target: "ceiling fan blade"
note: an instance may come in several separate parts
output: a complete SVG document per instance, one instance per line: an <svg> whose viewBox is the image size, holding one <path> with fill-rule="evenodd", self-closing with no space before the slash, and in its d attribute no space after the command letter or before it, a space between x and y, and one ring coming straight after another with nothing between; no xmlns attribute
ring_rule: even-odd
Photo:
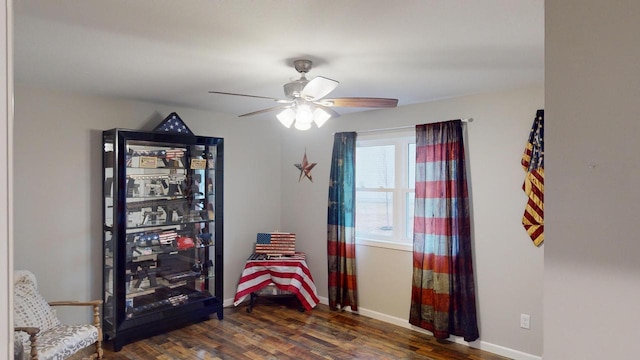
<svg viewBox="0 0 640 360"><path fill-rule="evenodd" d="M280 99L269 97L260 96L244 94L235 93L223 92L213 91L209 91L209 93L216 94L231 95L236 96L240 96L256 98L268 99L270 100L279 101Z"/></svg>
<svg viewBox="0 0 640 360"><path fill-rule="evenodd" d="M240 115L239 116L239 117L243 117L255 115L268 112L279 110L283 110L292 106L275 106L277 107L273 107L256 111Z"/></svg>
<svg viewBox="0 0 640 360"><path fill-rule="evenodd" d="M332 91L337 87L339 83L338 81L327 78L320 76L318 76L313 79L309 81L301 91L301 97L309 101L321 99Z"/></svg>
<svg viewBox="0 0 640 360"><path fill-rule="evenodd" d="M345 98L324 99L319 102L324 106L341 107L362 107L383 108L396 107L399 99L381 98L353 97L347 97Z"/></svg>
<svg viewBox="0 0 640 360"><path fill-rule="evenodd" d="M314 102L315 106L316 106L327 112L327 113L331 115L331 118L335 118L340 117L340 114L332 109L319 103Z"/></svg>

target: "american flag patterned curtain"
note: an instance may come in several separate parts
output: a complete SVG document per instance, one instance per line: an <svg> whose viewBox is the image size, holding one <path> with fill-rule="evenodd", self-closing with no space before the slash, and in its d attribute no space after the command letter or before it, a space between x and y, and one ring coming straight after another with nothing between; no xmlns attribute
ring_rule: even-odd
<svg viewBox="0 0 640 360"><path fill-rule="evenodd" d="M416 126L416 166L412 293L409 323L431 331L436 338L443 339L450 335L463 336L465 341L475 341L479 336L476 314L475 290L472 259L468 194L465 167L465 159L461 120L450 121Z"/></svg>
<svg viewBox="0 0 640 360"><path fill-rule="evenodd" d="M328 206L328 269L329 303L330 309L335 310L349 306L352 310L357 311L356 263L355 244L355 152L356 132L344 132L335 134L331 167Z"/></svg>
<svg viewBox="0 0 640 360"><path fill-rule="evenodd" d="M544 110L538 110L532 126L522 159L521 163L526 175L523 185L523 190L528 197L527 203L522 220L522 224L533 242L536 246L540 246L544 241L544 167Z"/></svg>

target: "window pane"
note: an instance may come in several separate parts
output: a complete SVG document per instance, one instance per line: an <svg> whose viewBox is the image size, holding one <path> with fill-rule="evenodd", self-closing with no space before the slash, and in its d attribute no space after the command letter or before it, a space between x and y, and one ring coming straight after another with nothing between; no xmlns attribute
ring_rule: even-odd
<svg viewBox="0 0 640 360"><path fill-rule="evenodd" d="M356 230L357 236L392 237L393 233L393 194L389 192L356 191Z"/></svg>
<svg viewBox="0 0 640 360"><path fill-rule="evenodd" d="M382 146L376 146L358 147L356 150L356 188L393 188L395 181L395 147L392 145L386 145Z"/></svg>
<svg viewBox="0 0 640 360"><path fill-rule="evenodd" d="M408 176L408 186L411 190L415 188L415 173L416 151L416 144L414 143L412 144L408 144L408 156L407 160Z"/></svg>
<svg viewBox="0 0 640 360"><path fill-rule="evenodd" d="M406 194L405 213L405 237L408 241L413 239L413 228L415 196L415 192L411 192Z"/></svg>

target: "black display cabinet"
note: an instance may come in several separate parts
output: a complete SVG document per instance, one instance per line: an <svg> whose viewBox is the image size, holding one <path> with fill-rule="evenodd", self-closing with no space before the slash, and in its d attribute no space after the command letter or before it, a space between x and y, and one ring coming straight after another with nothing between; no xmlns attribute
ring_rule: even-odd
<svg viewBox="0 0 640 360"><path fill-rule="evenodd" d="M182 326L209 318L215 312L219 320L223 318L223 138L114 129L103 132L103 200L104 284L103 334L117 352L125 344Z"/></svg>

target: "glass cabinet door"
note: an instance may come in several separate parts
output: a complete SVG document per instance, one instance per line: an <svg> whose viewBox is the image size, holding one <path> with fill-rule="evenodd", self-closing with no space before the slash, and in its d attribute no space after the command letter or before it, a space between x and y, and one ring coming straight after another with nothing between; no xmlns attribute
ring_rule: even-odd
<svg viewBox="0 0 640 360"><path fill-rule="evenodd" d="M129 140L126 144L125 172L126 184L126 270L125 274L126 316L131 318L193 300L213 296L208 291L213 271L213 257L211 253L214 246L214 209L212 200L214 196L212 172L209 168L209 152L205 145L180 146L159 144L145 141Z"/></svg>
<svg viewBox="0 0 640 360"><path fill-rule="evenodd" d="M114 135L105 135L103 139L103 189L104 195L103 200L104 222L103 226L104 262L104 267L103 272L104 280L103 289L104 287L103 328L107 331L112 332L114 327L114 275L113 271L114 265L115 242L113 238L113 218L114 185L114 168L115 164Z"/></svg>

